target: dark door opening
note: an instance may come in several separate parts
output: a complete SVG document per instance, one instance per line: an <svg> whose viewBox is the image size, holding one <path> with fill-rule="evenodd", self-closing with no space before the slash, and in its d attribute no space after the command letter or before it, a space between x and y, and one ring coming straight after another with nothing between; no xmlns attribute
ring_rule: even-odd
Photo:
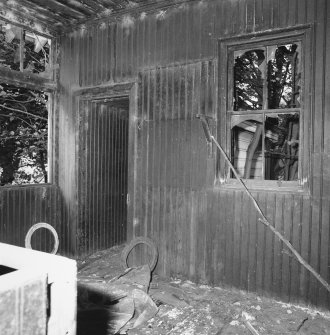
<svg viewBox="0 0 330 335"><path fill-rule="evenodd" d="M88 253L118 245L126 241L127 225L128 143L129 98L113 98L109 99L85 100L81 102L79 132L79 179L78 188L79 210L78 235L79 253Z"/></svg>

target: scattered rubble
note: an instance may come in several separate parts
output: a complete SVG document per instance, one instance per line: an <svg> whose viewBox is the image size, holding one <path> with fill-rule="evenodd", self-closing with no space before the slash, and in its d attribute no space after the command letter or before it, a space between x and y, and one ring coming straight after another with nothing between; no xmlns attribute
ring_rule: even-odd
<svg viewBox="0 0 330 335"><path fill-rule="evenodd" d="M177 278L170 280L152 274L148 265L141 266L124 270L122 266L121 255L124 245L96 253L85 259L78 261L78 335L103 335L114 334L143 335L147 334L154 335L206 335L210 334L225 335L330 335L330 313L326 311L320 311L306 307L280 302L235 289L213 288L206 285L199 285Z"/></svg>

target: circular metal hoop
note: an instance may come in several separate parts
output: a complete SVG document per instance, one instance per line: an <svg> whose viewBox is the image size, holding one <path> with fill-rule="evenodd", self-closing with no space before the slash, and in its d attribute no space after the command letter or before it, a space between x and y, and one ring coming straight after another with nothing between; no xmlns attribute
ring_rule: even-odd
<svg viewBox="0 0 330 335"><path fill-rule="evenodd" d="M124 268L128 268L128 264L127 260L128 256L133 249L138 245L140 244L144 244L148 246L151 250L152 254L152 257L149 266L151 271L153 271L156 266L158 258L158 250L154 242L150 239L146 237L138 237L134 239L124 248L121 256L122 264Z"/></svg>
<svg viewBox="0 0 330 335"><path fill-rule="evenodd" d="M29 249L32 249L31 242L31 238L33 233L37 230L41 228L43 228L47 229L53 234L55 242L54 243L54 247L52 251L51 250L51 254L56 254L58 250L59 244L59 240L58 235L56 231L52 226L47 223L45 223L41 222L43 223L38 223L33 225L29 230L26 235L25 240L25 247Z"/></svg>

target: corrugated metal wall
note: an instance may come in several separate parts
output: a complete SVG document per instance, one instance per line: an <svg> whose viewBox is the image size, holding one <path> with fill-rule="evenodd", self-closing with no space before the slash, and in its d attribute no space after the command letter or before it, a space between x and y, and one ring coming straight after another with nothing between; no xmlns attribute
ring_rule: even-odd
<svg viewBox="0 0 330 335"><path fill-rule="evenodd" d="M94 251L107 248L121 244L126 241L127 225L127 192L128 170L128 100L118 99L106 101L102 99L94 101L81 101L80 111L79 148L79 165L78 197L79 201L78 216L78 249L80 254L88 254Z"/></svg>
<svg viewBox="0 0 330 335"><path fill-rule="evenodd" d="M24 247L25 236L32 225L39 222L44 222L48 223L54 227L58 234L60 242L59 249L59 254L67 253L69 232L66 223L66 210L64 205L61 200L60 190L56 187L51 185L39 185L34 186L4 187L0 188L0 230L1 242L7 243ZM44 251L51 251L54 245L54 237L45 229L39 229L32 235L31 242L32 248Z"/></svg>
<svg viewBox="0 0 330 335"><path fill-rule="evenodd" d="M302 300L329 307L330 296L297 262L263 226L258 224L255 211L241 190L228 190L213 186L215 167L214 149L207 147L202 131L194 115L198 112L204 112L218 119L217 94L217 38L304 24L315 23L313 39L312 78L308 79L312 85L311 104L305 110L311 117L309 136L311 159L310 194L303 195L262 191L254 193L271 222L289 239L307 261L330 282L329 265L330 140L329 134L330 116L329 76L330 72L329 46L330 26L330 6L327 0L219 0L215 1L190 1L171 8L125 16L114 21L104 19L86 26L62 39L61 81L62 95L59 118L60 133L66 137L65 148L60 144L60 184L70 212L72 232L75 232L75 161L71 158L76 152L76 113L70 92L77 87L132 81L139 83L138 104L135 133L136 141L136 195L134 199L134 224L130 221L136 235L149 235L159 244L160 257L157 272L167 275L183 275L194 280L218 285L224 284L278 296L285 300Z"/></svg>

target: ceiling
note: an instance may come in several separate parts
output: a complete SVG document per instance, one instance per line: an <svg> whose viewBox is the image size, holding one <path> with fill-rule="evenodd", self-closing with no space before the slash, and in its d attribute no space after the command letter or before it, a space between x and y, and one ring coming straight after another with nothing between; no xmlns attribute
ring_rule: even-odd
<svg viewBox="0 0 330 335"><path fill-rule="evenodd" d="M107 16L128 10L137 9L153 3L161 2L161 0L73 0L0 0L0 17L26 25L27 24L38 30L44 30L45 33L53 34L57 34L87 21Z"/></svg>

